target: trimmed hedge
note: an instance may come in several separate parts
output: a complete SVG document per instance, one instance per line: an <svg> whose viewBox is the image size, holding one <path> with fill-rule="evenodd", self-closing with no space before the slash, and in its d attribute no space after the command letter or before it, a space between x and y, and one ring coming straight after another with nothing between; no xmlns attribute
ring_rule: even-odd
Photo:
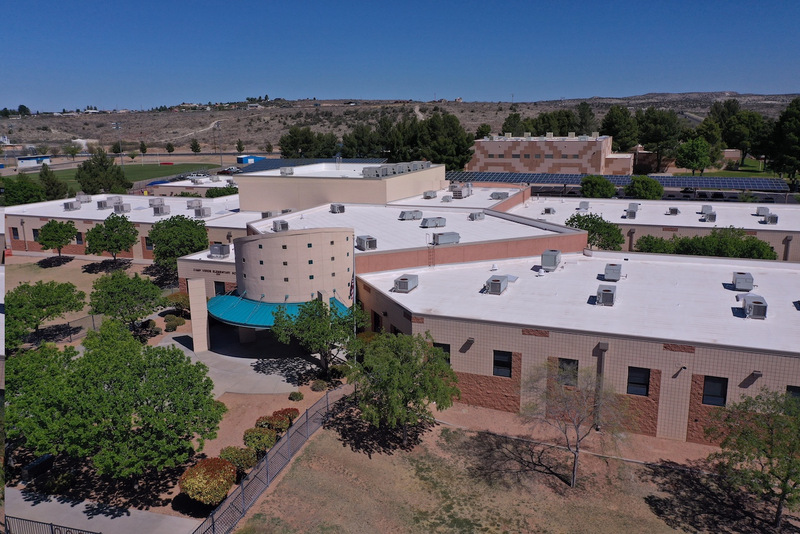
<svg viewBox="0 0 800 534"><path fill-rule="evenodd" d="M244 432L243 439L245 445L255 450L258 455L260 456L266 453L277 441L277 436L275 431L267 428L260 428L256 427L248 429Z"/></svg>
<svg viewBox="0 0 800 534"><path fill-rule="evenodd" d="M277 410L271 415L275 416L279 416L288 418L292 424L299 416L301 412L296 408L285 408L283 409Z"/></svg>
<svg viewBox="0 0 800 534"><path fill-rule="evenodd" d="M220 458L208 458L202 460L185 471L179 480L180 491L195 500L207 505L216 505L225 499L231 487L236 481L236 467L230 461Z"/></svg>
<svg viewBox="0 0 800 534"><path fill-rule="evenodd" d="M256 428L266 428L274 430L278 434L286 432L291 424L291 420L287 417L273 414L274 415L259 417L256 422Z"/></svg>
<svg viewBox="0 0 800 534"><path fill-rule="evenodd" d="M244 475L243 474L256 465L257 459L257 455L255 450L249 447L243 447L229 446L222 449L219 457L230 462L235 466L238 476Z"/></svg>

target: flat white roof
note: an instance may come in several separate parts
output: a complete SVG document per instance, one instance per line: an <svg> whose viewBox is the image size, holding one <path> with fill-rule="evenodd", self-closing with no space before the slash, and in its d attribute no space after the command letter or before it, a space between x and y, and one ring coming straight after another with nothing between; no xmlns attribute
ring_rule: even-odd
<svg viewBox="0 0 800 534"><path fill-rule="evenodd" d="M540 275L533 267L541 264L541 257L469 263L371 273L359 276L367 283L414 314L433 315L458 319L514 324L545 329L556 329L652 339L689 344L723 345L748 349L790 352L799 356L800 313L795 304L800 296L800 270L794 265L781 262L601 252L595 252L591 258L577 253L564 255L557 271ZM757 286L753 292L767 300L768 308L766 320L746 319L740 316L741 304L735 300L739 293L728 288L734 271L751 272ZM518 277L500 296L478 292L492 275L512 275ZM616 286L616 300L613 306L600 306L589 304L601 283ZM419 286L408 294L392 292L393 280L403 274L417 274ZM617 283L599 280L608 262L622 265L622 279ZM493 263L499 269L490 271Z"/></svg>
<svg viewBox="0 0 800 534"><path fill-rule="evenodd" d="M213 228L238 228L245 229L249 223L257 222L263 218L261 212L249 211L238 211L229 213L212 218L206 220L206 227Z"/></svg>
<svg viewBox="0 0 800 534"><path fill-rule="evenodd" d="M356 204L345 204L345 213L330 213L330 203L307 210L284 214L252 224L251 227L262 233L271 233L274 219L288 221L290 230L338 227L353 228L356 236L369 235L377 239L377 250L382 251L424 247L431 242L433 233L450 232L459 232L461 243L470 243L548 235L553 235L551 231L537 227L534 221L528 224L506 220L487 214L484 220L468 221L468 214L479 209L445 208L438 206L431 208L425 207L420 209L424 218L441 217L446 218L446 226L435 228L420 228L421 220L398 220L401 211L408 211L412 209L405 206Z"/></svg>
<svg viewBox="0 0 800 534"><path fill-rule="evenodd" d="M567 218L576 213L595 213L600 215L606 220L617 224L648 225L664 227L684 227L707 228L732 226L749 230L787 230L800 231L800 204L775 204L759 203L664 200L653 201L630 199L605 199L558 197L533 197L526 203L514 207L508 211L514 214L563 225ZM770 212L778 215L778 224L763 224L763 217L755 215L758 207L767 208ZM716 215L716 223L701 222L701 210L704 205L711 205ZM640 203L635 219L626 219L626 211L630 203ZM579 207L582 201L589 202L588 212L580 212ZM670 207L678 208L680 213L676 215L668 215ZM545 208L555 209L555 214L544 214Z"/></svg>
<svg viewBox="0 0 800 534"><path fill-rule="evenodd" d="M489 208L505 200L506 199L491 199L491 193L508 193L509 197L523 192L520 188L487 187L472 187L473 194L463 199L457 199L453 198L450 202L442 202L444 196L452 196L452 192L445 188L437 191L437 197L429 199L424 199L422 194L390 202L388 205L408 207L418 207L421 209L428 207L436 209L440 208Z"/></svg>
<svg viewBox="0 0 800 534"><path fill-rule="evenodd" d="M190 179L189 179L159 184L156 184L152 187L179 187L183 188L187 187L204 188L226 187L230 185L235 185L235 178L233 184L226 182L231 177L229 176L220 175L218 181L214 181L209 177L200 179L197 184Z"/></svg>
<svg viewBox="0 0 800 534"><path fill-rule="evenodd" d="M378 167L382 164L334 163L319 163L292 167L294 173L286 177L307 178L346 178L350 179L357 178L364 178L362 173L364 168L369 167ZM265 176L276 177L283 176L280 169L267 170L244 173L247 176ZM410 174L417 171L410 171L402 174ZM430 167L436 167L433 163Z"/></svg>
<svg viewBox="0 0 800 534"><path fill-rule="evenodd" d="M133 222L140 223L153 223L177 215L182 215L194 218L194 208L187 208L187 200L201 200L203 207L211 207L211 216L204 219L207 223L218 217L229 214L234 211L239 209L239 195L233 195L211 199L195 199L184 197L147 196L135 195L118 195L100 194L91 196L90 202L83 203L79 210L67 211L64 206L66 202L75 201L75 198L42 202L15 206L7 206L5 210L6 220L12 216L34 216L51 218L101 221L106 219L110 214L115 213L113 209L98 209L97 201L106 200L111 196L117 196L122 197L123 203L130 204L131 211L123 214ZM170 209L170 214L157 216L149 205L150 199L161 199Z"/></svg>

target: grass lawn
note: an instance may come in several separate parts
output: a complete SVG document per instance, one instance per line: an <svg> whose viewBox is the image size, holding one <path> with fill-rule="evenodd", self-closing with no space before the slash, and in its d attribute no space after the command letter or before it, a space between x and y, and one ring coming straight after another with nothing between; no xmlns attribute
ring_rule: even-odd
<svg viewBox="0 0 800 534"><path fill-rule="evenodd" d="M129 163L124 166L124 171L126 178L132 182L144 180L156 180L160 178L201 170L218 167L217 165L206 163L192 163L169 165L145 164ZM80 186L74 179L77 169L67 169L63 170L55 171L56 176L67 182L68 186L79 192Z"/></svg>
<svg viewBox="0 0 800 534"><path fill-rule="evenodd" d="M779 177L778 174L771 171L762 171L761 168L762 162L748 158L742 166L737 170L722 170L718 171L704 172L702 176L717 177L754 177L775 178ZM678 176L691 176L692 172L687 172L685 173L677 173Z"/></svg>

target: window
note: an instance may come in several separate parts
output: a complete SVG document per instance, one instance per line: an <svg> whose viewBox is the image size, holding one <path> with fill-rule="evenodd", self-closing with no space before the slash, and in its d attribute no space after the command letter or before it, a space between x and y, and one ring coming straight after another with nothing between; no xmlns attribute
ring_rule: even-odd
<svg viewBox="0 0 800 534"><path fill-rule="evenodd" d="M259 260L259 264L262 265L263 265L263 260Z"/></svg>
<svg viewBox="0 0 800 534"><path fill-rule="evenodd" d="M493 376L510 377L512 376L512 353L508 351L493 350Z"/></svg>
<svg viewBox="0 0 800 534"><path fill-rule="evenodd" d="M335 277L335 272L332 272L331 275L333 277Z"/></svg>
<svg viewBox="0 0 800 534"><path fill-rule="evenodd" d="M503 159L505 157L504 154L498 154L497 157L499 159Z"/></svg>
<svg viewBox="0 0 800 534"><path fill-rule="evenodd" d="M307 246L307 248L312 248L312 243L308 243Z"/></svg>
<svg viewBox="0 0 800 534"><path fill-rule="evenodd" d="M334 241L330 241L330 245L334 245Z"/></svg>
<svg viewBox="0 0 800 534"><path fill-rule="evenodd" d="M39 236L39 229L34 229L32 230L33 234L33 240L37 242L38 242Z"/></svg>
<svg viewBox="0 0 800 534"><path fill-rule="evenodd" d="M284 282L289 282L289 278L287 277L285 277L284 280Z"/></svg>
<svg viewBox="0 0 800 534"><path fill-rule="evenodd" d="M787 386L786 391L787 395L800 399L800 386Z"/></svg>
<svg viewBox="0 0 800 534"><path fill-rule="evenodd" d="M445 354L445 358L449 366L450 364L450 344L440 343L435 342L434 341L433 346L442 350Z"/></svg>
<svg viewBox="0 0 800 534"><path fill-rule="evenodd" d="M214 289L215 295L221 295L225 294L225 283L222 281L214 281Z"/></svg>
<svg viewBox="0 0 800 534"><path fill-rule="evenodd" d="M649 390L650 369L646 368L628 367L628 371L627 394L632 395L648 396Z"/></svg>
<svg viewBox="0 0 800 534"><path fill-rule="evenodd" d="M243 278L247 279L246 278L246 275L247 277L246 273L243 273Z"/></svg>
<svg viewBox="0 0 800 534"><path fill-rule="evenodd" d="M348 258L350 256L350 252L347 252L346 255Z"/></svg>
<svg viewBox="0 0 800 534"><path fill-rule="evenodd" d="M512 159L520 159L520 154L512 154Z"/></svg>
<svg viewBox="0 0 800 534"><path fill-rule="evenodd" d="M534 157L536 159L541 159L541 154L535 154Z"/></svg>
<svg viewBox="0 0 800 534"><path fill-rule="evenodd" d="M287 245L283 244L285 245L282 245L282 249L285 250L287 249Z"/></svg>
<svg viewBox="0 0 800 534"><path fill-rule="evenodd" d="M575 159L579 159L579 155L578 154L574 154L573 156L572 154L572 158Z"/></svg>
<svg viewBox="0 0 800 534"><path fill-rule="evenodd" d="M530 154L524 154L524 159L530 159Z"/></svg>
<svg viewBox="0 0 800 534"><path fill-rule="evenodd" d="M313 280L314 279L314 275L309 275L309 280Z"/></svg>
<svg viewBox="0 0 800 534"><path fill-rule="evenodd" d="M331 260L332 262L335 261L335 257L331 257Z"/></svg>
<svg viewBox="0 0 800 534"><path fill-rule="evenodd" d="M553 159L553 154L545 154L545 159Z"/></svg>
<svg viewBox="0 0 800 534"><path fill-rule="evenodd" d="M494 154L487 154L488 158L490 159L494 159L495 155L494 157Z"/></svg>
<svg viewBox="0 0 800 534"><path fill-rule="evenodd" d="M242 262L243 264L246 260L243 256L242 258Z"/></svg>
<svg viewBox="0 0 800 534"><path fill-rule="evenodd" d="M348 267L347 270L347 272L350 272L350 267Z"/></svg>
<svg viewBox="0 0 800 534"><path fill-rule="evenodd" d="M578 370L578 360L562 358L558 358L558 374L557 379L558 383L564 386L577 386Z"/></svg>
<svg viewBox="0 0 800 534"><path fill-rule="evenodd" d="M725 406L727 393L728 382L727 378L708 376L704 376L704 384L702 404L716 406Z"/></svg>
<svg viewBox="0 0 800 534"><path fill-rule="evenodd" d="M15 240L19 240L19 232L17 227L13 227L11 228L12 234L12 238Z"/></svg>
<svg viewBox="0 0 800 534"><path fill-rule="evenodd" d="M146 250L153 250L153 244L151 238L147 237L145 237L145 246Z"/></svg>
<svg viewBox="0 0 800 534"><path fill-rule="evenodd" d="M311 265L313 264L313 260L308 260L308 264Z"/></svg>
<svg viewBox="0 0 800 534"><path fill-rule="evenodd" d="M288 266L288 262L286 261L284 261L283 264L284 266Z"/></svg>
<svg viewBox="0 0 800 534"><path fill-rule="evenodd" d="M261 244L259 244L258 247L259 249L263 249L263 245ZM286 248L285 244L283 248Z"/></svg>
<svg viewBox="0 0 800 534"><path fill-rule="evenodd" d="M75 239L77 245L82 245L83 243L83 236L82 232L77 232L76 235Z"/></svg>

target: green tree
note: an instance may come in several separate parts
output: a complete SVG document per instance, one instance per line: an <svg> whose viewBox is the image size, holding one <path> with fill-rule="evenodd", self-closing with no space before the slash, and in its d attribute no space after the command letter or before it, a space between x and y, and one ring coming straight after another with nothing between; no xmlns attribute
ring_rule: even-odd
<svg viewBox="0 0 800 534"><path fill-rule="evenodd" d="M205 439L214 439L226 407L213 398L213 383L207 375L207 367L201 363L194 363L178 348L142 346L120 322L105 321L98 332L89 332L84 343L84 353L80 358L70 346L62 352L51 345L8 361L7 378L9 389L8 436L38 454L64 454L76 458L90 458L98 474L121 478L141 475L151 469L159 470L180 465L194 453L194 442L201 451Z"/></svg>
<svg viewBox="0 0 800 534"><path fill-rule="evenodd" d="M485 123L482 123L477 129L475 135L475 139L482 139L487 136L491 133L491 126Z"/></svg>
<svg viewBox="0 0 800 534"><path fill-rule="evenodd" d="M729 227L712 229L711 234L706 236L674 236L669 239L648 236L644 236L637 241L635 247L639 252L662 253L669 253L686 255L728 257L773 260L777 259L777 254L769 243L754 236L750 236L742 229Z"/></svg>
<svg viewBox="0 0 800 534"><path fill-rule="evenodd" d="M735 99L728 99L724 101L716 101L711 105L708 117L718 124L723 132L727 127L728 121L733 117L739 113L741 109L739 101Z"/></svg>
<svg viewBox="0 0 800 534"><path fill-rule="evenodd" d="M671 110L663 110L650 107L643 111L637 111L636 120L638 125L640 142L644 145L646 149L655 151L657 159L657 171L660 172L662 168L662 160L664 156L670 154L677 144L682 130L676 113Z"/></svg>
<svg viewBox="0 0 800 534"><path fill-rule="evenodd" d="M637 144L638 140L638 126L635 118L626 107L618 105L612 105L604 117L601 124L600 133L602 135L612 136L612 150L616 152L626 152Z"/></svg>
<svg viewBox="0 0 800 534"><path fill-rule="evenodd" d="M580 135L589 135L598 129L598 122L594 113L590 105L586 102L581 102L576 109L577 123L575 132Z"/></svg>
<svg viewBox="0 0 800 534"><path fill-rule="evenodd" d="M173 143L169 142L165 144L165 150L169 153L167 154L172 154L175 150Z"/></svg>
<svg viewBox="0 0 800 534"><path fill-rule="evenodd" d="M49 153L50 151L50 147L46 144L41 144L36 147L36 150L39 155L45 155Z"/></svg>
<svg viewBox="0 0 800 534"><path fill-rule="evenodd" d="M725 127L722 131L723 140L729 148L738 148L741 152L741 164L743 164L747 155L752 152L754 146L757 146L765 136L767 129L764 118L760 113L746 110L742 110L728 120Z"/></svg>
<svg viewBox="0 0 800 534"><path fill-rule="evenodd" d="M153 245L154 262L159 266L173 272L177 272L177 258L206 249L209 245L207 234L204 221L192 219L182 215L177 215L154 223L149 235Z"/></svg>
<svg viewBox="0 0 800 534"><path fill-rule="evenodd" d="M326 134L313 132L309 127L304 127L292 126L287 134L281 137L279 142L281 149L282 158L330 158L336 155L338 148L338 140L335 134L331 133Z"/></svg>
<svg viewBox="0 0 800 534"><path fill-rule="evenodd" d="M119 320L129 325L131 330L135 329L135 323L151 314L166 305L166 301L162 298L160 288L148 279L140 277L136 272L132 278L120 269L109 274L97 278L93 284L93 291L90 296L91 314L102 314Z"/></svg>
<svg viewBox="0 0 800 534"><path fill-rule="evenodd" d="M445 164L447 171L454 171L463 170L472 157L472 147L474 139L462 126L459 120L455 115L447 113L443 114L435 113L423 123L424 129L422 143L420 148L423 157L431 162L439 164Z"/></svg>
<svg viewBox="0 0 800 534"><path fill-rule="evenodd" d="M46 199L49 200L56 200L66 198L68 191L68 187L65 181L60 180L50 168L47 164L43 164L39 174L39 182L44 190Z"/></svg>
<svg viewBox="0 0 800 534"><path fill-rule="evenodd" d="M5 204L9 206L40 202L46 200L46 195L43 187L31 179L27 174L19 173L16 178L8 177L3 180L5 189L4 198Z"/></svg>
<svg viewBox="0 0 800 534"><path fill-rule="evenodd" d="M430 334L413 336L400 334L383 333L366 346L362 363L352 362L348 372L348 381L356 386L358 393L358 402L363 418L375 426L392 428L403 427L403 445L408 443L408 425L415 425L422 421L429 422L433 420L430 404L436 404L438 409L448 409L461 394L456 385L458 381L455 373L448 364L445 353L434 345Z"/></svg>
<svg viewBox="0 0 800 534"><path fill-rule="evenodd" d="M139 152L144 156L147 152L148 147L145 141L140 141L139 146Z"/></svg>
<svg viewBox="0 0 800 534"><path fill-rule="evenodd" d="M662 198L664 191L663 185L655 179L648 176L632 176L629 184L625 186L624 191L626 196L638 199L658 200Z"/></svg>
<svg viewBox="0 0 800 534"><path fill-rule="evenodd" d="M273 151L273 145L268 141L267 141L264 147L265 152L270 153L274 152Z"/></svg>
<svg viewBox="0 0 800 534"><path fill-rule="evenodd" d="M236 145L236 149L239 154L243 153L245 146L242 140L240 139L238 139Z"/></svg>
<svg viewBox="0 0 800 534"><path fill-rule="evenodd" d="M294 337L309 354L316 356L323 373L327 376L332 361L339 355L344 355L355 340L355 330L366 323L363 312L354 305L345 313L341 312L334 306L330 306L320 300L313 300L300 305L297 314L291 317L282 305L274 313L274 324L271 331L281 343L288 344Z"/></svg>
<svg viewBox="0 0 800 534"><path fill-rule="evenodd" d="M74 312L82 310L85 304L85 293L78 290L75 285L69 282L60 283L55 281L44 282L39 280L34 284L24 283L19 285L6 293L5 298L6 328L6 348L10 352L16 349L32 331L37 331L43 322L61 317L68 312Z"/></svg>
<svg viewBox="0 0 800 534"><path fill-rule="evenodd" d="M800 502L800 411L800 400L788 394L762 390L757 396L745 398L716 412L715 424L707 430L710 436L721 440L721 452L712 454L710 458L717 461L724 476L736 486L745 488L758 496L766 503L776 508L771 525L780 531L785 509L795 508Z"/></svg>
<svg viewBox="0 0 800 534"><path fill-rule="evenodd" d="M112 145L110 149L110 152L116 155L119 155L123 153L123 149L120 141L115 141Z"/></svg>
<svg viewBox="0 0 800 534"><path fill-rule="evenodd" d="M522 416L531 423L547 425L557 430L564 446L572 454L573 460L570 486L575 487L577 483L580 453L583 441L598 430L602 430L602 438L614 442L621 436L628 413L625 398L606 387L599 380L593 368L579 369L577 359L573 365L564 365L562 361L547 364L534 370L530 377L523 383L523 394L531 400L522 409Z"/></svg>
<svg viewBox="0 0 800 534"><path fill-rule="evenodd" d="M615 224L603 219L601 215L592 213L584 214L577 213L570 216L565 222L566 226L587 231L588 235L587 241L591 249L594 247L605 250L621 250L621 246L624 242L624 237L619 227Z"/></svg>
<svg viewBox="0 0 800 534"><path fill-rule="evenodd" d="M697 137L681 144L676 151L676 163L678 167L691 169L693 176L698 169L702 175L705 169L710 166L712 162L710 156L711 148L706 140L702 137Z"/></svg>
<svg viewBox="0 0 800 534"><path fill-rule="evenodd" d="M134 159L139 156L139 153L136 151L132 151L127 154L127 155L132 161L136 160Z"/></svg>
<svg viewBox="0 0 800 534"><path fill-rule="evenodd" d="M110 253L114 261L116 261L118 253L130 250L133 245L137 243L138 239L138 231L135 226L126 216L117 214L110 214L103 223L99 223L89 230L86 234L86 254L99 255L105 252Z"/></svg>
<svg viewBox="0 0 800 534"><path fill-rule="evenodd" d="M21 104L18 107L18 114L21 116L27 116L31 115L30 109L26 106Z"/></svg>
<svg viewBox="0 0 800 534"><path fill-rule="evenodd" d="M40 229L38 242L43 249L56 249L60 258L62 248L70 243L74 239L78 232L73 221L69 221L63 222L55 220L50 220Z"/></svg>
<svg viewBox="0 0 800 534"><path fill-rule="evenodd" d="M501 133L504 135L508 133L517 137L523 135L524 131L525 125L521 116L519 113L510 113L501 126Z"/></svg>
<svg viewBox="0 0 800 534"><path fill-rule="evenodd" d="M111 193L125 193L133 184L126 179L123 171L120 166L115 165L113 159L108 156L102 149L98 148L91 158L80 164L75 175L75 179L80 185L83 191L88 194L98 194L102 192Z"/></svg>
<svg viewBox="0 0 800 534"><path fill-rule="evenodd" d="M238 194L238 187L232 185L223 187L210 188L206 191L205 198L214 198L231 195Z"/></svg>
<svg viewBox="0 0 800 534"><path fill-rule="evenodd" d="M636 241L635 248L638 252L652 253L675 254L675 241L671 237L670 239L648 235L644 235Z"/></svg>
<svg viewBox="0 0 800 534"><path fill-rule="evenodd" d="M773 166L778 172L787 174L792 181L796 191L797 183L796 177L800 166L800 98L795 98L781 114L775 125L772 137L773 141L772 154Z"/></svg>
<svg viewBox="0 0 800 534"><path fill-rule="evenodd" d="M201 149L200 145L197 139L193 138L190 143L190 148L192 152L196 154L200 153Z"/></svg>
<svg viewBox="0 0 800 534"><path fill-rule="evenodd" d="M342 141L341 155L345 158L364 158L379 157L383 156L382 152L382 148L378 134L371 126L361 123L354 126L351 132L343 134Z"/></svg>
<svg viewBox="0 0 800 534"><path fill-rule="evenodd" d="M722 133L720 127L714 120L707 117L694 131L692 137L705 139L709 146L709 158L713 167L721 161L722 140Z"/></svg>
<svg viewBox="0 0 800 534"><path fill-rule="evenodd" d="M588 198L612 198L616 193L616 188L612 182L602 176L594 175L584 176L581 182L581 196Z"/></svg>

